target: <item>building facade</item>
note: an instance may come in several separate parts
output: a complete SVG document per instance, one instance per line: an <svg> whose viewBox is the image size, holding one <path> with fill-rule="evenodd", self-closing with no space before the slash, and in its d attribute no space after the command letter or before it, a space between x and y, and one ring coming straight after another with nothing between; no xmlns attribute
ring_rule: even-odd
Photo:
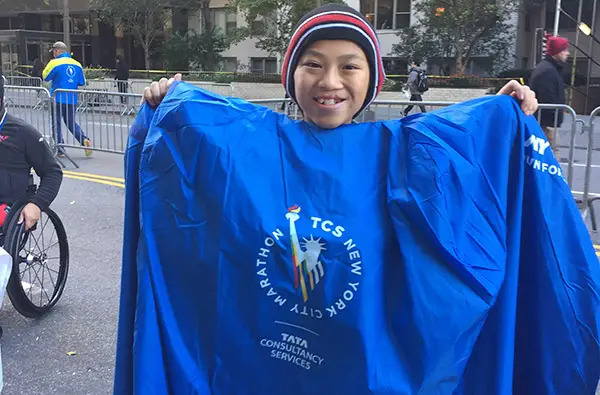
<svg viewBox="0 0 600 395"><path fill-rule="evenodd" d="M63 39L62 9L59 1L27 0L4 0L0 13L0 53L2 68L6 72L18 64L31 64L36 57L45 63L51 58L49 50L53 42ZM70 37L73 56L86 66L114 67L114 59L117 54L123 55L133 69L144 69L144 58L142 49L129 37L100 20L97 12L90 7L90 0L69 0L70 10ZM347 4L360 11L377 29L387 74L405 74L408 68L408 60L393 55L392 48L398 41L397 31L418 22L413 0L346 0ZM515 69L532 69L539 58L540 43L536 36L536 30L552 31L555 7L553 0L523 0L519 11L510 16L509 23L512 27L511 50L507 62L509 67ZM224 57L219 69L227 71L262 73L279 73L281 60L278 56L257 48L255 39L247 39L234 45L220 55ZM176 12L155 46L155 56L152 60L151 68L162 68L162 63L157 50L173 31L202 30L200 12ZM237 27L248 26L242 13L231 11L228 7L229 0L210 0L211 23L227 34ZM596 61L600 58L600 44L582 34L577 35L576 23L563 15L560 20L560 34L587 52L594 52ZM581 53L571 48L578 75L585 76L591 64L592 81L600 79L600 67ZM591 26L595 16L596 36L600 25L600 6L593 16L593 2L598 0L582 0L582 21ZM491 59L485 56L474 56L467 68L469 74L486 75ZM429 58L426 63L430 74L447 74L453 72L448 66L453 60ZM562 0L563 11L577 18L579 0Z"/></svg>
<svg viewBox="0 0 600 395"><path fill-rule="evenodd" d="M0 54L3 71L8 73L17 65L30 64L37 58L46 63L53 57L49 51L53 43L58 40L63 40L63 28L62 9L58 8L59 1L45 2L41 0L5 0L0 9ZM109 65L114 57L114 47L115 39L113 29L99 20L96 12L90 9L89 0L70 0L70 31L71 51L74 57L84 65Z"/></svg>
<svg viewBox="0 0 600 395"><path fill-rule="evenodd" d="M279 60L277 56L269 53L256 47L256 40L249 38L232 46L221 54L223 60L221 66L222 71L229 71L261 73L279 73ZM230 32L234 29L248 26L247 22L241 13L232 11L228 8L229 0L211 0L210 4L211 22L212 24L226 34ZM189 15L188 24L189 29L193 30L198 32L202 30L202 25L200 11L196 11Z"/></svg>
<svg viewBox="0 0 600 395"><path fill-rule="evenodd" d="M418 21L414 5L415 0L346 0L346 4L360 11L375 26L380 42L385 67L388 74L406 74L410 60L398 57L392 51L393 45L398 42L397 34L399 30L410 26ZM277 56L255 48L254 40L249 39L234 46L224 53L226 70L233 71L237 63L237 71L266 72L278 72L281 61ZM247 23L239 13L226 14L227 0L211 0L211 7L216 16L214 24L226 32L229 26L243 26ZM491 58L484 56L474 56L468 66L469 74L485 75L491 63ZM453 62L449 59L430 58L427 61L430 74L447 74L453 72L449 66ZM190 17L189 27L198 31L201 27L199 14L195 14ZM510 22L515 28L519 22L518 14L516 13L510 17ZM512 53L516 50L513 43Z"/></svg>

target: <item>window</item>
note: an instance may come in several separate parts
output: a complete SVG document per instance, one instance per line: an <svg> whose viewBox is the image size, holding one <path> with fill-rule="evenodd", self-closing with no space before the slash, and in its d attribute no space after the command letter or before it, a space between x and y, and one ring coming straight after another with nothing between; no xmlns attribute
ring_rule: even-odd
<svg viewBox="0 0 600 395"><path fill-rule="evenodd" d="M234 12L230 12L226 14L226 26L225 30L226 34L233 32L237 27L237 14Z"/></svg>
<svg viewBox="0 0 600 395"><path fill-rule="evenodd" d="M61 16L57 15L51 15L50 26L50 31L57 32L62 32L63 30L63 20Z"/></svg>
<svg viewBox="0 0 600 395"><path fill-rule="evenodd" d="M361 11L370 22L374 25L377 30L395 30L411 26L410 25L411 4L410 0L361 0Z"/></svg>
<svg viewBox="0 0 600 395"><path fill-rule="evenodd" d="M397 29L405 28L410 26L410 11L411 5L410 0L396 0L395 20L395 24L394 28Z"/></svg>
<svg viewBox="0 0 600 395"><path fill-rule="evenodd" d="M561 3L561 7L562 11L560 15L559 24L559 30L570 31L575 31L577 26L576 20L578 16L579 1L571 0L563 0ZM589 1L583 0L582 9L581 20L589 26L592 24L593 6L593 2L588 0ZM546 29L549 33L553 32L555 17L555 10L554 6L550 7L547 6L546 11ZM565 15L566 12L569 16Z"/></svg>
<svg viewBox="0 0 600 395"><path fill-rule="evenodd" d="M229 72L233 72L237 71L237 58L235 57L223 57L222 60L222 67L223 71Z"/></svg>
<svg viewBox="0 0 600 395"><path fill-rule="evenodd" d="M42 19L40 15L34 15L26 14L23 16L24 20L25 29L30 30L42 31Z"/></svg>
<svg viewBox="0 0 600 395"><path fill-rule="evenodd" d="M256 20L252 21L251 26L251 30L253 34L260 35L265 34L265 27L264 22L261 18L260 20Z"/></svg>
<svg viewBox="0 0 600 395"><path fill-rule="evenodd" d="M70 25L71 29L71 33L78 34L89 34L90 32L90 26L89 17L85 16L72 16Z"/></svg>
<svg viewBox="0 0 600 395"><path fill-rule="evenodd" d="M275 19L270 17L265 17L263 18L257 19L251 22L250 27L253 34L260 35L275 35L277 28L275 23Z"/></svg>
<svg viewBox="0 0 600 395"><path fill-rule="evenodd" d="M277 59L273 57L268 58L251 58L251 73L260 73L262 74L267 73L273 73L273 74L277 73Z"/></svg>
<svg viewBox="0 0 600 395"><path fill-rule="evenodd" d="M214 8L210 10L210 15L212 26L220 29L224 34L228 34L232 33L235 28L237 28L237 13L229 11L227 8Z"/></svg>
<svg viewBox="0 0 600 395"><path fill-rule="evenodd" d="M404 59L396 57L384 57L383 60L384 69L387 75L392 75L405 74L408 67L407 61Z"/></svg>

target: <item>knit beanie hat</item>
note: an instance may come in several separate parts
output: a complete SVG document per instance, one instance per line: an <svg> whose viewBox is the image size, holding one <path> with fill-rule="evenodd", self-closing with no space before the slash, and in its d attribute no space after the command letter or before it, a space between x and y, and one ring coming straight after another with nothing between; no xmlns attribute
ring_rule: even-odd
<svg viewBox="0 0 600 395"><path fill-rule="evenodd" d="M370 67L370 77L368 91L365 101L356 116L373 101L382 88L385 78L385 74L378 40L374 28L364 16L354 9L348 6L340 4L327 4L311 11L302 17L295 28L283 62L282 75L282 82L289 97L296 102L294 83L294 73L300 58L305 49L315 42L321 40L345 40L355 42L364 52Z"/></svg>
<svg viewBox="0 0 600 395"><path fill-rule="evenodd" d="M548 56L553 56L563 51L569 47L569 43L567 39L560 37L547 35L546 52Z"/></svg>

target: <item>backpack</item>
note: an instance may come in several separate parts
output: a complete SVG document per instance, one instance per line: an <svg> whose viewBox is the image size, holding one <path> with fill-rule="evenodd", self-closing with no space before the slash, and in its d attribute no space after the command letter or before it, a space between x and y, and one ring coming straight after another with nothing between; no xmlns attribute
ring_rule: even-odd
<svg viewBox="0 0 600 395"><path fill-rule="evenodd" d="M429 88L428 79L426 72L423 70L418 70L418 76L416 84L418 91L422 93L426 92Z"/></svg>

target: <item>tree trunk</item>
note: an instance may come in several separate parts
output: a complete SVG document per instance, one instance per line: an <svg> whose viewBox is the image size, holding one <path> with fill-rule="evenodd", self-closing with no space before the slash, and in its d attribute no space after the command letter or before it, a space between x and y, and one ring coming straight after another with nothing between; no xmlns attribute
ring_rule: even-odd
<svg viewBox="0 0 600 395"><path fill-rule="evenodd" d="M202 21L202 30L206 33L205 37L212 41L212 33L213 27L210 18L210 0L202 0L200 4L201 15ZM209 53L207 57L204 65L205 71L214 71L216 66L214 58L214 43L210 42L208 46L211 48L211 53Z"/></svg>
<svg viewBox="0 0 600 395"><path fill-rule="evenodd" d="M210 1L208 0L202 0L200 4L201 15L202 21L202 29L205 30L210 31L212 28L212 24L210 18Z"/></svg>
<svg viewBox="0 0 600 395"><path fill-rule="evenodd" d="M149 46L144 45L143 47L144 51L145 67L147 72L148 71L150 70L150 55Z"/></svg>
<svg viewBox="0 0 600 395"><path fill-rule="evenodd" d="M459 75L462 75L466 74L466 68L469 60L468 56L467 56L459 50L456 55L455 58L455 73Z"/></svg>

